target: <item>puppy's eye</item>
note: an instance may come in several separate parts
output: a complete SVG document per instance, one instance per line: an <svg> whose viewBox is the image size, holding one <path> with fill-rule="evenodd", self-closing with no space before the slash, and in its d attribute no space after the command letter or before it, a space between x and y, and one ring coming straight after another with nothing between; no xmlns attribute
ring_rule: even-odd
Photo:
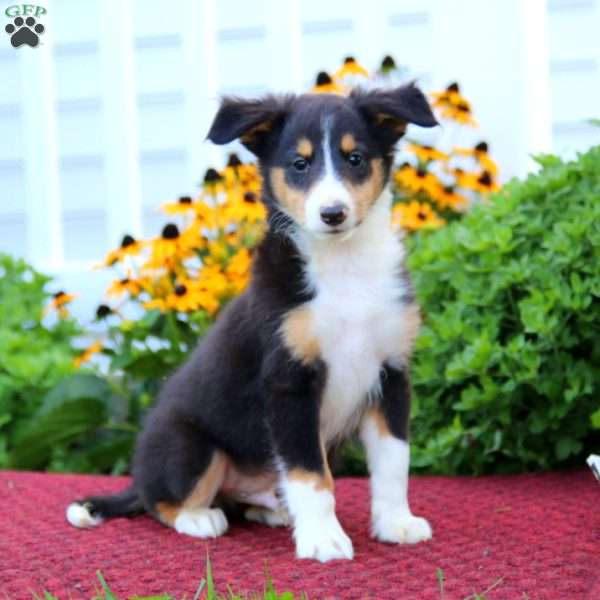
<svg viewBox="0 0 600 600"><path fill-rule="evenodd" d="M307 159L301 157L297 157L293 162L292 165L295 170L299 172L303 172L307 170L309 163Z"/></svg>
<svg viewBox="0 0 600 600"><path fill-rule="evenodd" d="M355 167L361 165L363 161L363 157L361 153L357 151L353 151L348 155L347 159L350 164L351 165Z"/></svg>

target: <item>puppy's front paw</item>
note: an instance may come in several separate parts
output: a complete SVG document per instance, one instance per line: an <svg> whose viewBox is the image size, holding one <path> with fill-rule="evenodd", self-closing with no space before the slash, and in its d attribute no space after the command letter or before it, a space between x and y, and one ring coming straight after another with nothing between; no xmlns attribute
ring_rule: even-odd
<svg viewBox="0 0 600 600"><path fill-rule="evenodd" d="M174 527L177 532L200 538L215 538L225 533L228 527L228 523L224 512L219 508L201 508L194 510L184 510L180 512L175 521Z"/></svg>
<svg viewBox="0 0 600 600"><path fill-rule="evenodd" d="M409 513L400 513L392 511L388 513L378 515L373 518L372 531L373 537L383 542L408 544L412 544L431 539L432 535L432 530L430 525L424 518L415 516Z"/></svg>
<svg viewBox="0 0 600 600"><path fill-rule="evenodd" d="M351 539L345 533L335 516L322 521L305 523L297 525L295 530L296 548L296 556L300 559L315 559L323 563L334 559L352 559L354 555Z"/></svg>

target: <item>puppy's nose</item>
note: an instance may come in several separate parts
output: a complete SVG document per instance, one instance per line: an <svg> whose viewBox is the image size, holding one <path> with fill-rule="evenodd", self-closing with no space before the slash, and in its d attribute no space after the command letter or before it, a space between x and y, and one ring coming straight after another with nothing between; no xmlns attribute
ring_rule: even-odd
<svg viewBox="0 0 600 600"><path fill-rule="evenodd" d="M330 206L320 208L320 214L322 221L326 224L330 226L336 226L341 224L346 219L347 215L347 208L343 203L338 202Z"/></svg>

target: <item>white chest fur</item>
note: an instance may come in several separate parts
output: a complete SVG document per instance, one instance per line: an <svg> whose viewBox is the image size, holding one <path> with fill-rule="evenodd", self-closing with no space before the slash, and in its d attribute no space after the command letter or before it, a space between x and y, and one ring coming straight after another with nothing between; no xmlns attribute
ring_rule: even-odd
<svg viewBox="0 0 600 600"><path fill-rule="evenodd" d="M400 300L405 291L405 283L400 276L404 252L400 238L390 230L389 197L382 197L371 210L368 216L349 239L313 240L305 242L308 260L307 269L308 283L317 293L307 307L311 314L311 326L327 369L326 386L321 409L321 431L326 442L330 442L356 425L356 421L370 394L377 393L381 367L385 360L400 360L403 333L405 329L404 314Z"/></svg>

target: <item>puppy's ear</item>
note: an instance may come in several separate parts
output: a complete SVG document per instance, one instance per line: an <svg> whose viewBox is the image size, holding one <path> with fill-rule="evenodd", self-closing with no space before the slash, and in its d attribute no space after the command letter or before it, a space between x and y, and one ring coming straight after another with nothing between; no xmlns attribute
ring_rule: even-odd
<svg viewBox="0 0 600 600"><path fill-rule="evenodd" d="M411 83L391 90L374 90L366 92L358 90L352 93L351 97L357 107L363 114L371 127L375 130L376 134L384 143L392 145L404 134L408 122L424 127L432 127L438 124L434 116L427 99L418 87Z"/></svg>
<svg viewBox="0 0 600 600"><path fill-rule="evenodd" d="M279 97L270 95L256 100L248 100L232 97L224 97L208 134L207 138L216 144L226 144L238 138L250 151L259 156L263 153L273 135L279 131L289 111L292 97L286 96Z"/></svg>

